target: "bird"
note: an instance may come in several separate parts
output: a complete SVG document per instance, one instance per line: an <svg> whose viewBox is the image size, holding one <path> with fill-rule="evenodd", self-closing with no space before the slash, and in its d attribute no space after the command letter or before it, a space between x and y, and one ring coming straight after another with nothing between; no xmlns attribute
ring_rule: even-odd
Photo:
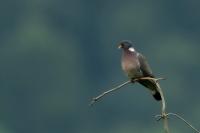
<svg viewBox="0 0 200 133"><path fill-rule="evenodd" d="M132 80L141 78L146 77L155 78L155 77L152 72L151 68L147 61L145 56L135 50L135 49L132 42L128 40L123 40L118 44L118 48L121 49L122 49L122 54L121 63L122 69L128 77L128 78ZM138 82L142 85L150 90L154 98L158 101L162 100L161 95L158 89L159 86L157 84L155 80L150 79L146 79L144 80L136 80L136 82Z"/></svg>

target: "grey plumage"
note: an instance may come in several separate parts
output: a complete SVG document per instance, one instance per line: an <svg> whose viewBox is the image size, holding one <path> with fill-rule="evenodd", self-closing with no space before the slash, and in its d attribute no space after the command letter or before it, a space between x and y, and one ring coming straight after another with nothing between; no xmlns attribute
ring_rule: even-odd
<svg viewBox="0 0 200 133"><path fill-rule="evenodd" d="M144 77L154 77L151 69L146 59L142 54L138 52L132 47L132 43L129 41L123 41L119 43L119 48L123 49L122 58L122 68L123 70L127 75L130 79L132 79ZM161 97L156 84L154 80L149 79L147 80L139 80L138 82L149 89L156 100L161 100Z"/></svg>

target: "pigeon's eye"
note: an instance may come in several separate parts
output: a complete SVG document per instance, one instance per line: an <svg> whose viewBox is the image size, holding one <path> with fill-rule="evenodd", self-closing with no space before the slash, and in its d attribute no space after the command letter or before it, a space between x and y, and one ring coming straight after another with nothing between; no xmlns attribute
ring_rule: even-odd
<svg viewBox="0 0 200 133"><path fill-rule="evenodd" d="M119 48L124 48L124 44L122 43L120 43L118 47Z"/></svg>

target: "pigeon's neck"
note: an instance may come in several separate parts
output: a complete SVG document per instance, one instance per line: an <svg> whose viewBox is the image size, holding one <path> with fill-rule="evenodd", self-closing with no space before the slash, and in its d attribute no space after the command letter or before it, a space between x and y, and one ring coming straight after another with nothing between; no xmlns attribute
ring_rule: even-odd
<svg viewBox="0 0 200 133"><path fill-rule="evenodd" d="M126 65L126 63L129 64L133 64L131 63L135 60L137 60L137 54L138 53L127 50L124 50L122 56L122 60Z"/></svg>
<svg viewBox="0 0 200 133"><path fill-rule="evenodd" d="M132 57L136 56L136 52L135 51L131 51L127 49L124 49L123 54L123 56L128 57Z"/></svg>

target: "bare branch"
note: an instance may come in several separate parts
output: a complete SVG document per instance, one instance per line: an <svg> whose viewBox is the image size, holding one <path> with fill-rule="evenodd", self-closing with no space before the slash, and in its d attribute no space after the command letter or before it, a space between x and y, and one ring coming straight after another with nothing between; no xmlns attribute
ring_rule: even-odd
<svg viewBox="0 0 200 133"><path fill-rule="evenodd" d="M156 115L155 117L157 121L161 120L162 118L163 120L164 129L165 133L169 133L168 121L168 117L171 115L172 115L178 118L183 121L190 127L195 131L198 133L200 133L200 131L198 130L192 125L179 115L174 113L166 113L166 103L163 92L158 82L159 80L163 80L166 78L159 78L145 77L141 77L143 78L132 79L121 84L109 90L102 93L96 97L93 98L90 104L90 106L92 105L106 95L117 90L130 83L132 83L136 82L140 80L150 80L148 79L155 81L156 84L158 88L158 90L161 96L162 101L161 104L162 104L161 107L161 113L160 115Z"/></svg>
<svg viewBox="0 0 200 133"><path fill-rule="evenodd" d="M140 78L132 79L121 84L109 90L102 93L96 97L94 97L89 105L91 106L100 99L106 95L117 90L126 85L130 83L132 83L136 82L140 80L145 80L150 79L155 81L156 82L159 80L163 80L166 78L157 78L147 77L144 77Z"/></svg>

